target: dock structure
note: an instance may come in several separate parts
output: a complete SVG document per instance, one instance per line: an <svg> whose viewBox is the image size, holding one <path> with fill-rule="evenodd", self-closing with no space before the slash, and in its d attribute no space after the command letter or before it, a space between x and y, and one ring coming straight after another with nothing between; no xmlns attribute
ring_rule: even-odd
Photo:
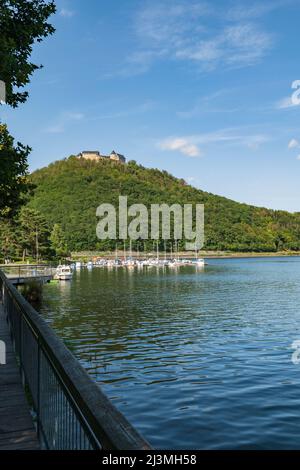
<svg viewBox="0 0 300 470"><path fill-rule="evenodd" d="M53 279L56 269L51 267L52 266L44 265L0 265L0 269L4 271L7 277L11 282L13 284L17 286L22 285L31 281L36 281L41 283L45 283L49 282Z"/></svg>
<svg viewBox="0 0 300 470"><path fill-rule="evenodd" d="M37 450L40 448L36 432L33 421L21 382L21 378L17 364L9 331L3 309L2 303L0 303L0 340L3 341L6 347L6 364L0 364L0 450Z"/></svg>
<svg viewBox="0 0 300 470"><path fill-rule="evenodd" d="M42 317L24 298L4 273L0 270L0 442L0 449L14 450L21 449L38 449L59 450L147 450L151 449L150 445L115 407L68 349ZM30 405L35 417L35 428L31 417L22 385L26 386L26 396L30 398ZM6 343L7 364L1 365L3 358L1 346Z"/></svg>

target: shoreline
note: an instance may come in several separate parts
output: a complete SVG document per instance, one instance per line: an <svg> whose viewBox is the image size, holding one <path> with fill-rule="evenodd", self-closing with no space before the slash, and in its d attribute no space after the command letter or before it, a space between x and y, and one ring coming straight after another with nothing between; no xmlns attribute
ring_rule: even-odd
<svg viewBox="0 0 300 470"><path fill-rule="evenodd" d="M236 252L208 251L199 251L198 258L211 259L244 259L267 258L278 258L282 257L286 258L293 257L300 257L300 252L263 252L265 253L257 252L246 252L242 253ZM115 259L116 254L111 252L85 252L75 253L75 252L65 261L72 263L78 261L85 263L89 261L93 261L97 259ZM195 254L191 252L179 252L178 254L172 253L174 254L167 253L166 257L169 259L177 257L183 259L195 259ZM149 252L145 254L143 253L132 252L132 257L134 258L143 259L156 258L157 256L156 252ZM0 268L27 266L34 266L37 265L33 262L29 264L19 261L18 261L7 264L0 263ZM118 259L123 259L124 255L123 251L118 251ZM39 262L39 264L44 265L48 263L53 263L53 261L45 260ZM164 259L165 256L163 252L160 252L159 259ZM129 259L129 251L125 254Z"/></svg>
<svg viewBox="0 0 300 470"><path fill-rule="evenodd" d="M300 257L300 252L251 252L242 252L244 253L236 252L210 251L199 251L198 256L199 258L214 259L228 259L251 258L257 258ZM114 259L117 254L110 252L80 252L78 253L74 252L69 259L69 261L74 261L91 260L94 258L99 258ZM156 252L149 252L145 254L143 253L132 252L132 258L149 258L157 256ZM172 253L172 258L176 256L180 258L196 258L193 252L180 252L177 254ZM124 253L120 250L118 253L118 258L124 258ZM160 260L164 257L164 253L160 252L159 256ZM170 258L170 253L167 253L167 258ZM126 253L127 257L129 257L129 252Z"/></svg>

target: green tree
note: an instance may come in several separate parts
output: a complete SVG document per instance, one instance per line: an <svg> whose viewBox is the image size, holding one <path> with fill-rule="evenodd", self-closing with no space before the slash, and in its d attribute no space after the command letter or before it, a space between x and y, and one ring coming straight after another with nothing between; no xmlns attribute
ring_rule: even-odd
<svg viewBox="0 0 300 470"><path fill-rule="evenodd" d="M53 163L48 166L33 173L30 177L36 188L28 206L40 211L45 217L51 227L56 223L63 226L66 239L70 251L96 250L115 250L115 240L98 240L96 236L96 226L99 220L96 216L96 208L103 202L112 204L118 208L118 196L125 193L128 197L128 206L137 202L145 204L149 210L150 205L164 202L170 205L177 203L182 205L189 203L194 205L200 203L205 204L205 248L210 250L253 251L261 252L300 248L300 214L292 214L282 211L275 211L242 204L199 190L164 172L154 169L147 169L134 163L122 165L106 160L95 162L74 157ZM145 242L146 251L153 251L152 240ZM179 250L184 249L184 240L179 243ZM122 247L124 241L120 241L118 246ZM160 247L164 250L164 244L160 242ZM133 249L138 246L133 242Z"/></svg>
<svg viewBox="0 0 300 470"><path fill-rule="evenodd" d="M14 222L7 219L2 219L0 222L0 245L1 261L4 262L5 260L14 258L19 255L20 250L20 246L18 236L18 227Z"/></svg>
<svg viewBox="0 0 300 470"><path fill-rule="evenodd" d="M28 168L27 161L27 157L31 149L18 143L15 147L13 138L9 133L6 126L0 124L0 217L12 217L24 200L24 195L28 189L27 178L27 172Z"/></svg>
<svg viewBox="0 0 300 470"><path fill-rule="evenodd" d="M51 244L52 249L53 249L58 257L64 257L68 255L68 249L66 240L65 235L60 225L58 224L54 224L54 226L52 230L50 238Z"/></svg>
<svg viewBox="0 0 300 470"><path fill-rule="evenodd" d="M28 95L28 91L19 91L29 83L32 73L41 66L30 62L33 45L54 32L54 27L47 22L48 18L57 10L53 1L37 0L0 0L0 79L6 84L6 103L14 107L26 101ZM27 157L32 149L19 143L15 147L13 138L9 133L6 126L0 123L0 217L12 217L23 201L21 195L27 191Z"/></svg>
<svg viewBox="0 0 300 470"><path fill-rule="evenodd" d="M16 89L21 89L28 84L34 71L42 67L29 61L33 46L35 42L40 42L46 37L55 31L52 25L48 23L48 18L57 10L53 1L37 0L0 0L0 80L4 81L6 85L6 102L15 108L20 103L25 102L28 96L28 91L16 91Z"/></svg>
<svg viewBox="0 0 300 470"><path fill-rule="evenodd" d="M19 220L20 226L20 238L23 251L23 259L25 260L26 254L34 258L38 263L41 257L47 257L50 253L50 232L49 227L44 217L37 211L24 206L20 212Z"/></svg>

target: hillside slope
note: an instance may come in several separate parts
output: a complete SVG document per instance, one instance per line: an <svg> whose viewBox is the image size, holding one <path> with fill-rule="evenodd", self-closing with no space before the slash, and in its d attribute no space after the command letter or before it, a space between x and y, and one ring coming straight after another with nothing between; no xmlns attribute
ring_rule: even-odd
<svg viewBox="0 0 300 470"><path fill-rule="evenodd" d="M205 203L205 249L241 251L276 251L284 249L300 250L300 214L292 214L282 211L274 211L238 203L194 188L164 171L144 168L132 161L125 165L108 161L93 162L72 157L53 163L47 167L34 172L31 176L32 181L36 186L35 192L28 205L38 210L44 215L50 224L59 223L65 231L70 250L105 249L114 248L115 242L99 241L96 236L96 208L102 203L114 203L117 207L119 195L128 195L128 204L143 203L148 206L152 203L182 204L187 203ZM151 239L145 248L153 247Z"/></svg>

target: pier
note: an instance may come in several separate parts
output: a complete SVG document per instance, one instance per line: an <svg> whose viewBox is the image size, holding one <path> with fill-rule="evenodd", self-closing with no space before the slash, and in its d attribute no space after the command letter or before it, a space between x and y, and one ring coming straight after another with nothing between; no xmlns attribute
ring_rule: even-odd
<svg viewBox="0 0 300 470"><path fill-rule="evenodd" d="M35 281L42 283L50 282L53 278L56 271L56 269L50 266L46 265L29 265L25 264L23 265L0 265L0 269L5 273L7 278L16 286L25 284L26 282Z"/></svg>
<svg viewBox="0 0 300 470"><path fill-rule="evenodd" d="M146 450L151 448L149 444L115 407L41 316L32 308L2 271L0 271L1 314L0 319L0 340L7 343L7 365L0 365L0 448L14 449L23 448L58 450ZM26 387L26 396L29 397L31 411L35 418L35 432L28 405L25 398L25 392L21 384Z"/></svg>

